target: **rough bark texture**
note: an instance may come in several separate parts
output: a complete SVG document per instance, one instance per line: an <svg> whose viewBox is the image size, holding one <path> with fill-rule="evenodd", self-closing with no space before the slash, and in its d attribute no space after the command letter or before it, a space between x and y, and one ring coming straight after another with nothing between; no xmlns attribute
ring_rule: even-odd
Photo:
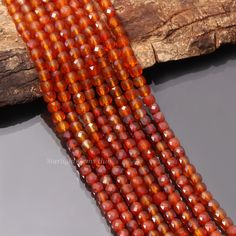
<svg viewBox="0 0 236 236"><path fill-rule="evenodd" d="M138 58L144 68L149 67L158 62L164 62L197 56L213 52L217 48L223 44L236 42L236 0L131 0L114 0L114 4L125 28L129 34L133 47ZM41 95L38 87L37 74L32 63L27 54L27 50L23 42L18 36L13 24L10 18L7 14L6 9L0 1L0 106L11 104L22 103L33 100Z"/></svg>

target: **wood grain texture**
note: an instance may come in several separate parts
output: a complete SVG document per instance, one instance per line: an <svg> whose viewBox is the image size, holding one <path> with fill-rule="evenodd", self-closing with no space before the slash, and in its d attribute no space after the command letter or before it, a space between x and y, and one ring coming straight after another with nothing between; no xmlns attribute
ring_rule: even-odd
<svg viewBox="0 0 236 236"><path fill-rule="evenodd" d="M114 0L114 5L125 28L128 33L132 43L133 48L141 64L146 68L158 63L164 62L197 56L213 52L223 44L236 42L236 0L131 0ZM1 1L0 6L0 106L31 101L41 96L38 86L37 75L33 65L28 56L26 47L22 41L18 36L13 23L8 15L5 7Z"/></svg>

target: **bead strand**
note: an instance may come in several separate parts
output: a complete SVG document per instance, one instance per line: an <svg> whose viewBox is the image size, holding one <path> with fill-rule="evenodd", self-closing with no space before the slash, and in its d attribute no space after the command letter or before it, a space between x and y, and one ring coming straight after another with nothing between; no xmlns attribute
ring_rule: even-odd
<svg viewBox="0 0 236 236"><path fill-rule="evenodd" d="M96 190L95 187L97 186L100 190L101 188L101 184L98 183L96 174L95 174L91 172L91 168L87 165L82 167L81 166L80 170L82 177L86 178L86 183L90 185L92 185L93 188L92 189ZM106 211L111 208L112 210L112 203L108 198L106 192L103 191L98 193L98 199L101 205L103 212ZM119 219L115 218L112 222L108 219L111 223L113 230L117 233L120 227L123 223ZM125 207L125 203L121 201L121 198L118 199L120 199L119 201L121 202L115 202L113 203L117 205L115 206L121 206ZM114 199L117 199L117 196L121 196L119 194L119 193L114 192L113 195L116 196ZM70 144L73 143L73 144L77 141L73 140L70 140ZM126 232L125 229L122 229L121 232ZM107 211L107 216L109 216L109 214ZM77 157L78 155L78 149L77 151ZM108 178L109 178L109 176L105 176ZM107 201L102 201L104 199ZM101 167L103 166L99 166L99 168ZM27 6L28 8L30 7L28 6ZM60 102L57 103L60 104ZM103 199L102 197L103 195Z"/></svg>
<svg viewBox="0 0 236 236"><path fill-rule="evenodd" d="M221 208L217 208L218 212L216 210L216 214L214 214L214 218L216 219L217 223L219 223L218 220L220 217L222 221L222 218L224 223L220 222L220 225L224 227L222 228L227 231L227 227L232 227L232 231L234 227L232 222L225 214L224 212ZM149 93L143 98L146 98L146 104L151 111L157 107L159 107L157 103L155 103L155 98ZM162 131L166 131L166 127L167 129L168 127L167 123L163 120L163 121L159 123L159 130ZM131 68L130 70L130 74L134 76L138 76L141 75L141 71L140 66L137 66L136 64L136 69L134 66L133 69L139 74L133 74L132 70ZM110 16L109 15L111 11L113 15L114 14L114 10L112 8L111 4L107 4L110 6L108 8L104 9L108 16ZM134 56L134 55L131 48L127 48L126 51L127 51L126 56L128 56L131 58L135 57ZM120 29L120 27L118 23L117 24L118 20L117 17L115 20L114 18L111 20L107 22L116 22L115 26ZM169 145L168 146L174 145L174 142L178 142L178 140L174 139L174 137L169 141ZM181 150L182 150L182 147L180 145L178 148L177 146L175 151L177 151L177 152ZM203 195L208 195L209 198L209 192L205 191ZM203 186L204 184L199 183L199 186ZM203 202L207 202L203 199L202 200ZM114 29L114 32L118 32L120 31L115 31ZM130 65L131 65L131 63L127 64ZM144 81L144 78L141 79ZM153 115L154 116L156 113L153 114ZM225 217L224 219L223 217L224 215ZM109 25L113 26L112 24ZM149 88L147 91L150 90ZM159 115L158 113L157 117ZM155 116L154 119L155 121ZM217 214L218 216L215 215Z"/></svg>

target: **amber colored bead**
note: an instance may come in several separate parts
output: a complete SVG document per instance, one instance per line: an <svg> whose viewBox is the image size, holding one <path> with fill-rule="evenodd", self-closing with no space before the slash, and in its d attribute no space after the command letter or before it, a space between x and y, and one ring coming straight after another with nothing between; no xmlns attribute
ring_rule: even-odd
<svg viewBox="0 0 236 236"><path fill-rule="evenodd" d="M76 112L69 112L66 117L69 123L72 123L78 120L78 116Z"/></svg>
<svg viewBox="0 0 236 236"><path fill-rule="evenodd" d="M49 103L50 102L54 102L56 99L56 93L52 91L50 91L48 92L43 94L43 98L45 102Z"/></svg>
<svg viewBox="0 0 236 236"><path fill-rule="evenodd" d="M211 219L208 213L206 212L201 213L198 217L198 219L201 225L204 225L210 221Z"/></svg>
<svg viewBox="0 0 236 236"><path fill-rule="evenodd" d="M69 129L69 125L67 121L62 121L58 123L56 127L57 132L61 133L65 132Z"/></svg>
<svg viewBox="0 0 236 236"><path fill-rule="evenodd" d="M31 33L28 31L24 31L23 33L22 31L21 38L25 41L23 42L28 42L29 41L31 37Z"/></svg>
<svg viewBox="0 0 236 236"><path fill-rule="evenodd" d="M221 208L218 208L214 213L214 214L217 219L222 221L226 216L226 215L225 211Z"/></svg>
<svg viewBox="0 0 236 236"><path fill-rule="evenodd" d="M48 108L49 112L52 112L50 113L55 112L56 112L60 110L60 106L61 107L59 102L57 101L53 101L55 102L52 102L48 104Z"/></svg>
<svg viewBox="0 0 236 236"><path fill-rule="evenodd" d="M59 111L52 114L52 119L54 123L58 123L63 121L64 119L65 121L65 117L66 117L64 113L61 111Z"/></svg>
<svg viewBox="0 0 236 236"><path fill-rule="evenodd" d="M48 33L52 33L55 29L53 24L51 24L51 20L50 16L46 15L44 15L40 17L39 20L41 24L45 25L44 30Z"/></svg>
<svg viewBox="0 0 236 236"><path fill-rule="evenodd" d="M58 93L58 97L59 101L64 102L68 102L70 100L71 96L69 92L67 91L63 91Z"/></svg>
<svg viewBox="0 0 236 236"><path fill-rule="evenodd" d="M144 222L143 221L142 227L145 233L149 233L147 232L151 231L155 229L155 226L153 222L149 220Z"/></svg>
<svg viewBox="0 0 236 236"><path fill-rule="evenodd" d="M51 77L50 73L46 70L41 70L43 71L39 71L39 77L40 81L48 81Z"/></svg>
<svg viewBox="0 0 236 236"><path fill-rule="evenodd" d="M60 82L60 80L54 83L54 90L57 92L62 92L66 90L67 86L66 82L61 80Z"/></svg>
<svg viewBox="0 0 236 236"><path fill-rule="evenodd" d="M25 17L26 21L31 22L35 21L37 19L37 15L33 12L29 12L25 14Z"/></svg>
<svg viewBox="0 0 236 236"><path fill-rule="evenodd" d="M213 199L212 194L209 192L207 191L205 191L201 193L201 200L205 203L207 203Z"/></svg>
<svg viewBox="0 0 236 236"><path fill-rule="evenodd" d="M212 233L216 231L217 229L217 228L216 224L212 221L211 221L207 223L206 223L204 227L208 233Z"/></svg>
<svg viewBox="0 0 236 236"><path fill-rule="evenodd" d="M182 217L182 219L185 223L189 222L192 217L192 214L188 211L184 211L182 214L181 219Z"/></svg>
<svg viewBox="0 0 236 236"><path fill-rule="evenodd" d="M86 27L90 26L92 23L90 19L86 16L82 16L84 17L81 17L79 21L79 25L82 30L85 29L86 29Z"/></svg>
<svg viewBox="0 0 236 236"><path fill-rule="evenodd" d="M74 106L73 102L69 101L67 102L63 102L61 108L62 108L62 112L63 111L66 113L72 112L74 110Z"/></svg>
<svg viewBox="0 0 236 236"><path fill-rule="evenodd" d="M207 205L210 211L214 212L219 208L219 204L216 200L212 199L213 200L209 201Z"/></svg>
<svg viewBox="0 0 236 236"><path fill-rule="evenodd" d="M174 208L177 214L182 214L186 209L186 204L182 201L178 201L174 206Z"/></svg>

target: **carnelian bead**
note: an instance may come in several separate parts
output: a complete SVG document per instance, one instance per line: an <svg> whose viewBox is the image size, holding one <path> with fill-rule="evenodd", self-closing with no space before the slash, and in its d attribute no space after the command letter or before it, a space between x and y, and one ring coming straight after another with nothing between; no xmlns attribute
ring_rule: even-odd
<svg viewBox="0 0 236 236"><path fill-rule="evenodd" d="M67 63L63 63L61 66L61 72L65 74L71 72L72 70L72 64L69 62L65 62Z"/></svg>
<svg viewBox="0 0 236 236"><path fill-rule="evenodd" d="M207 204L208 207L210 211L215 212L219 207L219 203L217 201L213 199L214 200L209 201Z"/></svg>
<svg viewBox="0 0 236 236"><path fill-rule="evenodd" d="M64 102L66 102L70 100L71 96L69 92L67 91L63 91L58 93L58 97L59 101Z"/></svg>
<svg viewBox="0 0 236 236"><path fill-rule="evenodd" d="M23 5L21 5L21 9L23 13L27 13L31 11L32 11L32 9L30 5L31 4L27 4L25 1Z"/></svg>
<svg viewBox="0 0 236 236"><path fill-rule="evenodd" d="M62 111L66 113L72 112L74 110L74 106L73 102L69 101L65 102L63 102L62 105Z"/></svg>
<svg viewBox="0 0 236 236"><path fill-rule="evenodd" d="M37 15L33 12L28 12L25 16L26 21L31 22L35 21L37 19Z"/></svg>
<svg viewBox="0 0 236 236"><path fill-rule="evenodd" d="M58 56L58 60L60 63L64 63L68 61L69 59L69 55L66 51L63 51L59 52Z"/></svg>
<svg viewBox="0 0 236 236"><path fill-rule="evenodd" d="M40 88L43 93L45 93L53 90L53 86L52 81L45 81L40 83Z"/></svg>
<svg viewBox="0 0 236 236"><path fill-rule="evenodd" d="M130 90L125 92L125 97L128 98L126 99L130 101L135 99L138 95L138 92L136 90L132 89Z"/></svg>
<svg viewBox="0 0 236 236"><path fill-rule="evenodd" d="M130 57L134 56L134 54L132 48L129 46L127 46L122 49L122 53L123 57L127 58Z"/></svg>
<svg viewBox="0 0 236 236"><path fill-rule="evenodd" d="M122 48L123 47L129 46L130 44L129 40L127 36L122 35L118 38L117 42L118 44L118 46ZM132 60L137 62L137 58L136 60L135 57L129 57L133 59ZM115 30L119 30L119 26L115 28ZM127 61L128 63L128 60Z"/></svg>
<svg viewBox="0 0 236 236"><path fill-rule="evenodd" d="M102 209L104 212L108 212L112 210L114 207L113 203L109 200L106 201L101 204Z"/></svg>
<svg viewBox="0 0 236 236"><path fill-rule="evenodd" d="M49 103L47 107L48 107L49 112L51 112L51 113L59 111L61 106L60 107L60 103L58 101L54 101L54 102Z"/></svg>
<svg viewBox="0 0 236 236"><path fill-rule="evenodd" d="M30 29L34 31L38 31L42 29L42 25L37 21L32 21L30 24Z"/></svg>
<svg viewBox="0 0 236 236"><path fill-rule="evenodd" d="M21 33L21 38L26 42L28 42L31 38L31 33L27 30Z"/></svg>
<svg viewBox="0 0 236 236"><path fill-rule="evenodd" d="M62 121L58 123L56 127L57 132L61 133L65 132L69 129L69 125L67 121Z"/></svg>
<svg viewBox="0 0 236 236"><path fill-rule="evenodd" d="M54 85L56 86L54 88L56 92L60 92L65 91L67 86L66 82L62 80L63 81L57 81Z"/></svg>
<svg viewBox="0 0 236 236"><path fill-rule="evenodd" d="M121 82L121 86L124 91L129 90L132 88L133 88L133 84L132 80L129 79Z"/></svg>
<svg viewBox="0 0 236 236"><path fill-rule="evenodd" d="M7 6L9 14L12 15L18 12L19 10L19 6L17 5L11 4Z"/></svg>
<svg viewBox="0 0 236 236"><path fill-rule="evenodd" d="M38 49L39 48L35 48L30 51L31 57L34 61L35 61L41 58L43 54L42 50ZM36 61L35 63L37 63Z"/></svg>
<svg viewBox="0 0 236 236"><path fill-rule="evenodd" d="M152 221L148 220L148 221L143 222L142 227L145 233L149 233L147 232L151 231L155 229L155 227Z"/></svg>
<svg viewBox="0 0 236 236"><path fill-rule="evenodd" d="M75 47L76 46L75 43L74 39L68 38L65 40L65 46L69 49L71 49Z"/></svg>
<svg viewBox="0 0 236 236"><path fill-rule="evenodd" d="M56 100L56 93L52 91L48 91L50 92L45 93L43 96L44 101L48 103L51 102L52 102Z"/></svg>
<svg viewBox="0 0 236 236"><path fill-rule="evenodd" d="M82 31L83 30L86 28L91 25L91 20L86 16L82 16L84 17L81 17L79 21L79 25Z"/></svg>
<svg viewBox="0 0 236 236"><path fill-rule="evenodd" d="M63 119L64 121L66 117L65 114L61 111L59 111L52 114L52 119L54 123L58 123L63 121Z"/></svg>
<svg viewBox="0 0 236 236"><path fill-rule="evenodd" d="M133 68L129 70L130 75L134 78L140 76L143 72L142 68L138 63L137 65L133 67Z"/></svg>
<svg viewBox="0 0 236 236"><path fill-rule="evenodd" d="M90 107L88 103L86 102L83 103L76 106L76 110L78 114L83 114L89 111Z"/></svg>
<svg viewBox="0 0 236 236"><path fill-rule="evenodd" d="M76 112L70 112L66 115L68 116L66 117L69 123L72 123L78 120L78 116Z"/></svg>
<svg viewBox="0 0 236 236"><path fill-rule="evenodd" d="M205 191L201 193L201 200L204 202L202 203L207 203L213 199L212 194L210 192L206 191Z"/></svg>
<svg viewBox="0 0 236 236"><path fill-rule="evenodd" d="M73 122L70 124L70 129L74 134L80 132L82 128L81 123L77 121Z"/></svg>
<svg viewBox="0 0 236 236"><path fill-rule="evenodd" d="M108 54L108 56L110 60L111 61L115 61L119 59L120 58L120 54L119 50L115 49L111 49Z"/></svg>
<svg viewBox="0 0 236 236"><path fill-rule="evenodd" d="M112 229L117 233L121 231L121 229L122 231L124 227L124 223L119 219L117 219L113 221L112 224Z"/></svg>
<svg viewBox="0 0 236 236"><path fill-rule="evenodd" d="M19 23L23 21L23 17L24 17L22 13L18 12L14 13L12 16L13 20L15 23L15 24Z"/></svg>
<svg viewBox="0 0 236 236"><path fill-rule="evenodd" d="M124 36L126 33L124 29L121 25L116 26L118 27L113 28L114 33L117 37L118 38ZM130 44L126 45L124 46L130 46L128 45Z"/></svg>
<svg viewBox="0 0 236 236"><path fill-rule="evenodd" d="M104 43L106 50L111 50L115 48L116 46L116 41L111 38L110 38L106 40L105 41Z"/></svg>

